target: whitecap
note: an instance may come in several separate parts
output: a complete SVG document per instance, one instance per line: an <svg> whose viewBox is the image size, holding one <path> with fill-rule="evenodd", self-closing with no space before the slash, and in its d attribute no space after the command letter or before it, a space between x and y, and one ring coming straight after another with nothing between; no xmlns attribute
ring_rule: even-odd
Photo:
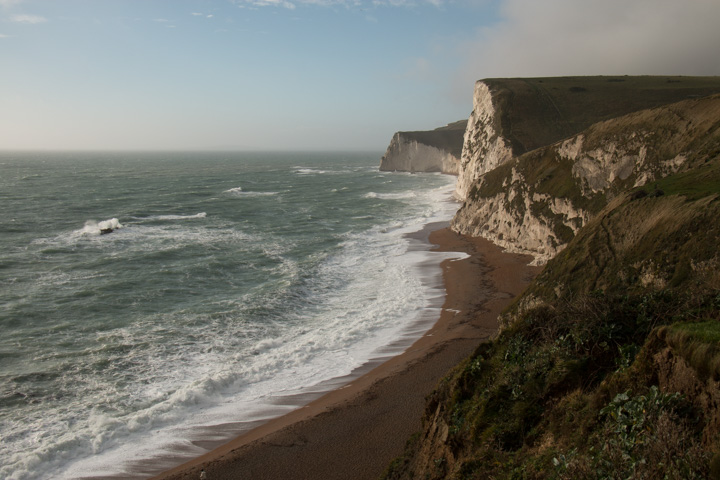
<svg viewBox="0 0 720 480"><path fill-rule="evenodd" d="M400 200L405 199L416 198L417 196L416 192L408 191L410 192L388 193L383 193L369 192L363 196L366 198L379 199L388 200Z"/></svg>
<svg viewBox="0 0 720 480"><path fill-rule="evenodd" d="M151 220L179 220L196 219L205 218L208 214L205 212L199 212L199 213L191 215L174 214L162 215L157 215L146 217L144 219Z"/></svg>
<svg viewBox="0 0 720 480"><path fill-rule="evenodd" d="M110 233L114 231L123 227L117 218L110 218L112 219L104 220L99 222L94 220L90 220L86 221L84 227L78 232L84 235L100 235L106 233Z"/></svg>
<svg viewBox="0 0 720 480"><path fill-rule="evenodd" d="M254 191L243 191L242 187L237 187L230 189L223 192L234 196L241 197L246 197L269 196L273 196L278 194L278 192L270 191L266 192Z"/></svg>
<svg viewBox="0 0 720 480"><path fill-rule="evenodd" d="M298 168L296 171L297 174L304 175L323 174L328 173L324 170L309 168Z"/></svg>

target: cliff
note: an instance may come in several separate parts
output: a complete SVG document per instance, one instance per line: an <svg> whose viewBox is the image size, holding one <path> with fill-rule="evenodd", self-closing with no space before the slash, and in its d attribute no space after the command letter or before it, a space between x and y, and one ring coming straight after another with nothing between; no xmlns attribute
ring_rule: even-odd
<svg viewBox="0 0 720 480"><path fill-rule="evenodd" d="M476 83L473 110L466 130L457 193L465 202L452 224L457 232L487 238L511 251L535 255L535 264L541 265L557 254L588 220L618 192L629 187L643 185L655 178L682 170L693 149L702 148L697 143L717 119L718 99L699 101L707 94L720 92L720 79L687 77L578 77L580 78L484 80ZM692 99L685 103L642 110L645 106L661 104L664 97L666 105L681 99Z"/></svg>
<svg viewBox="0 0 720 480"><path fill-rule="evenodd" d="M543 264L556 255L610 200L627 189L645 185L665 176L687 170L705 161L708 155L708 142L714 142L713 131L720 121L720 95L689 100L662 107L640 111L614 119L597 123L580 133L563 141L511 158L479 178L467 194L466 201L453 220L453 228L459 232L487 238L511 251L534 254L536 264Z"/></svg>
<svg viewBox="0 0 720 480"><path fill-rule="evenodd" d="M502 81L477 83L474 111L465 136L463 165L473 172L461 171L459 181L477 175L466 187L466 201L453 222L454 228L470 234L486 236L514 250L533 253L546 266L529 287L501 316L502 331L492 342L481 344L473 355L455 368L429 397L421 431L408 442L406 453L388 468L385 479L528 478L720 478L720 216L720 95L678 94L677 83L668 83L668 102L662 102L662 91L655 91L657 105L606 118L603 111L581 113L549 126L504 111L512 97ZM555 108L541 98L525 112L545 108L558 119L573 109L554 96ZM627 82L663 90L657 79L622 77ZM618 83L592 78L564 96L591 92L592 82ZM607 104L623 103L612 95L632 97L632 93L612 93L613 84L605 94ZM706 88L720 79L686 79Z"/></svg>
<svg viewBox="0 0 720 480"><path fill-rule="evenodd" d="M463 200L482 175L508 160L541 147L549 145L577 134L598 122L615 118L636 111L668 104L691 98L698 98L720 93L720 80L716 77L602 77L572 77L509 79L487 79L476 82L473 98L473 107L464 136L457 192Z"/></svg>
<svg viewBox="0 0 720 480"><path fill-rule="evenodd" d="M382 158L380 166L380 171L433 172L440 172L455 175L459 174L460 159L467 120L463 120L429 131L399 132L395 133L385 154Z"/></svg>

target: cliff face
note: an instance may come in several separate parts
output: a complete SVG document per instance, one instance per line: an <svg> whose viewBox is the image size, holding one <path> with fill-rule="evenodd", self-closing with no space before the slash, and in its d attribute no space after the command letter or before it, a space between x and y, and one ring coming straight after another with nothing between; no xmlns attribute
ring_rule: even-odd
<svg viewBox="0 0 720 480"><path fill-rule="evenodd" d="M465 202L453 221L453 229L461 233L485 237L513 252L535 255L535 264L543 264L556 255L590 218L621 190L646 184L656 178L681 171L694 150L702 148L700 140L720 117L720 101L717 97L685 101L675 105L643 110L609 120L596 122L561 141L562 135L608 114L609 108L584 114L573 122L557 120L562 117L569 118L569 109L555 109L531 101L522 108L527 114L541 116L532 120L515 121L510 118L519 115L512 104L521 96L532 98L531 91L508 87L506 83L495 80L478 82L475 88L474 107L465 136L457 193ZM628 110L644 103L641 92L632 105L620 104L614 111ZM654 93L645 97L646 103L657 103ZM560 103L562 96L556 93L552 105ZM689 95L673 91L670 98ZM538 145L553 139L550 145Z"/></svg>
<svg viewBox="0 0 720 480"><path fill-rule="evenodd" d="M679 172L703 162L708 154L708 143L715 140L720 119L720 96L712 96L630 114L617 119L598 123L574 137L511 159L476 180L466 197L466 201L453 220L453 228L462 233L487 238L511 251L535 255L535 264L543 264L555 256L600 209L619 193L629 188L638 187L668 175Z"/></svg>
<svg viewBox="0 0 720 480"><path fill-rule="evenodd" d="M716 77L557 77L553 78L502 79L487 79L476 82L473 98L473 108L464 137L457 191L459 197L465 199L481 176L510 159L578 134L596 123L637 111L669 104L690 98L698 98L720 93L720 80Z"/></svg>
<svg viewBox="0 0 720 480"><path fill-rule="evenodd" d="M454 175L458 175L460 167L460 156L462 149L462 139L467 121L459 121L432 131L400 132L395 133L385 154L381 159L380 171L434 172L440 172Z"/></svg>

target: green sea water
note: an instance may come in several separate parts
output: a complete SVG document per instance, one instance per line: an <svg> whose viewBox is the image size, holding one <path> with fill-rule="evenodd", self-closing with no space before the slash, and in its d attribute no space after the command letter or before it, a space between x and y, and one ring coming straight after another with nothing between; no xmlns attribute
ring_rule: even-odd
<svg viewBox="0 0 720 480"><path fill-rule="evenodd" d="M450 200L455 178L447 176L378 172L379 153L3 153L0 159L0 479L80 478L107 475L139 479L152 473L137 466L157 454L157 468L168 466L162 458L203 453L198 439L220 441L248 425L296 407L278 399L306 392L351 373L370 361L396 351L387 347L413 336L419 317L438 294L418 273L418 264L439 259L411 248L407 235L431 222L447 221L458 206ZM231 423L236 429L218 428Z"/></svg>

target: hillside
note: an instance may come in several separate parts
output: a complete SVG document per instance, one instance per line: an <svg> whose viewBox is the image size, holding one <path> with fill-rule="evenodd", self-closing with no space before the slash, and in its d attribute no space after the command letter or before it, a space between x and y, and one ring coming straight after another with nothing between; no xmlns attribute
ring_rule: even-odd
<svg viewBox="0 0 720 480"><path fill-rule="evenodd" d="M455 368L428 399L422 430L408 441L406 453L388 468L385 479L694 478L720 478L720 208L720 95L664 104L611 118L601 118L569 136L561 121L553 132L532 130L533 119L521 122L531 134L517 136L513 151L549 135L563 135L550 144L516 154L483 172L468 191L468 199L454 221L454 228L506 242L506 247L533 253L546 266L531 285L501 316L502 331L493 342L481 344L473 355ZM507 112L499 111L492 118L509 118ZM590 121L579 114L574 124ZM608 97L607 103L626 101ZM567 112L576 107L566 106L558 109Z"/></svg>

